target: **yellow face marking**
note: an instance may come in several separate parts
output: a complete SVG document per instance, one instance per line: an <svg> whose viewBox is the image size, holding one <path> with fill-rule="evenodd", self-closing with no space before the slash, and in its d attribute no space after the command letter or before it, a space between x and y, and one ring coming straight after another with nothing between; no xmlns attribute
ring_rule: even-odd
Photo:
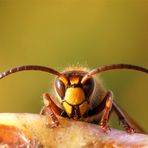
<svg viewBox="0 0 148 148"><path fill-rule="evenodd" d="M63 102L63 106L67 114L70 116L70 115L72 112L72 106L71 106L65 102Z"/></svg>
<svg viewBox="0 0 148 148"><path fill-rule="evenodd" d="M68 85L68 81L64 76L60 76L59 78L65 85L66 87Z"/></svg>
<svg viewBox="0 0 148 148"><path fill-rule="evenodd" d="M71 77L70 80L71 85L76 84L80 83L79 82L79 77Z"/></svg>
<svg viewBox="0 0 148 148"><path fill-rule="evenodd" d="M68 103L72 105L76 105L80 104L85 100L85 96L84 92L81 88L77 87L75 88L67 88L65 95L65 98L64 98Z"/></svg>
<svg viewBox="0 0 148 148"><path fill-rule="evenodd" d="M79 108L80 113L81 117L85 112L86 114L87 109L88 111L88 107L89 107L87 102L86 101L80 105Z"/></svg>

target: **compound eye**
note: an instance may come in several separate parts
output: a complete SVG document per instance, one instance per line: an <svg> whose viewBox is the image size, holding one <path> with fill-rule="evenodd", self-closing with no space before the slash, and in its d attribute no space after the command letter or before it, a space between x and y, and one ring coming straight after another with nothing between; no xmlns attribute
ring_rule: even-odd
<svg viewBox="0 0 148 148"><path fill-rule="evenodd" d="M63 82L59 79L57 77L55 84L56 90L60 97L63 98L65 94L65 86Z"/></svg>
<svg viewBox="0 0 148 148"><path fill-rule="evenodd" d="M83 87L86 97L89 97L92 93L94 89L94 82L93 78L91 78L87 80L83 85Z"/></svg>

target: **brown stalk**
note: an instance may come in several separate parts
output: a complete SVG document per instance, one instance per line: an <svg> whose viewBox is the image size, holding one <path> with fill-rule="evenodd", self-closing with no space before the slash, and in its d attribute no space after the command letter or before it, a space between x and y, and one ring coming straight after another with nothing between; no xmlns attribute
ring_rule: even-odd
<svg viewBox="0 0 148 148"><path fill-rule="evenodd" d="M51 128L46 126L46 123L51 121L45 116L42 116L37 114L21 113L0 113L0 147L17 147L40 148L42 147L47 148L84 148L111 148L123 147L138 148L144 148L148 147L148 135L140 134L134 133L136 134L129 134L123 131L112 129L106 133L103 132L98 125L96 125L84 122L68 120L69 119L59 118L60 126L56 128Z"/></svg>

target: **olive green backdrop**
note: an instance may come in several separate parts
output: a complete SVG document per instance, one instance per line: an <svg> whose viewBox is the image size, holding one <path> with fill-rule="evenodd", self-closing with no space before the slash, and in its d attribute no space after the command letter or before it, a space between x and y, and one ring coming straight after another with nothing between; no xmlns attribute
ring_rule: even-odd
<svg viewBox="0 0 148 148"><path fill-rule="evenodd" d="M148 0L43 0L0 0L0 72L2 72L16 66L30 64L35 64L47 66L60 70L64 69L64 67L75 65L83 65L92 68L102 65L116 63L128 63L148 67ZM42 93L50 90L52 80L54 77L45 73L29 71L15 74L0 80L0 112L29 112L38 113L42 105ZM104 81L105 86L113 91L116 99L123 108L137 121L146 129L148 130L148 98L147 94L148 82L148 76L142 73L130 71L111 71L100 75Z"/></svg>

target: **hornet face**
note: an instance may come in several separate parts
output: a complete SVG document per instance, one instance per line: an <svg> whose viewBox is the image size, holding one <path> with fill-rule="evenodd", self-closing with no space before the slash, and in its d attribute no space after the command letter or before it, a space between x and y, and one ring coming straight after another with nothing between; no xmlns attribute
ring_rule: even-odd
<svg viewBox="0 0 148 148"><path fill-rule="evenodd" d="M61 105L64 109L64 110L69 117L77 120L78 119L84 115L86 114L90 107L89 106L89 98L91 95L93 91L94 87L94 82L93 78L88 79L83 85L81 82L81 81L83 77L85 74L85 72L81 71L71 71L63 73L64 77L57 77L55 83L55 90L61 103Z"/></svg>

